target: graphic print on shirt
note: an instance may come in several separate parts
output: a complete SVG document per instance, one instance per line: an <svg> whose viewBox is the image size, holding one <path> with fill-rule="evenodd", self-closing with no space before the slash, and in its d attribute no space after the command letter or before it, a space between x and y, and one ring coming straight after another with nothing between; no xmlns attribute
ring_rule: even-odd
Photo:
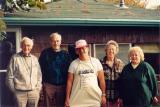
<svg viewBox="0 0 160 107"><path fill-rule="evenodd" d="M81 63L78 69L78 73L80 77L80 88L86 88L92 86L90 85L94 85L91 83L96 83L94 82L98 80L97 79L93 68L92 65L88 65L88 64Z"/></svg>

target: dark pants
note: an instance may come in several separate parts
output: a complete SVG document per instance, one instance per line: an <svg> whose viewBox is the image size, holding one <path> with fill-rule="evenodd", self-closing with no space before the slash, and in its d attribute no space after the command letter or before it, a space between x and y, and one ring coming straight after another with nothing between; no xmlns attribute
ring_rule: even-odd
<svg viewBox="0 0 160 107"><path fill-rule="evenodd" d="M44 94L45 94L46 107L64 107L65 97L66 87L64 85L60 86L56 86L51 84L45 83L44 84L44 92L45 90Z"/></svg>

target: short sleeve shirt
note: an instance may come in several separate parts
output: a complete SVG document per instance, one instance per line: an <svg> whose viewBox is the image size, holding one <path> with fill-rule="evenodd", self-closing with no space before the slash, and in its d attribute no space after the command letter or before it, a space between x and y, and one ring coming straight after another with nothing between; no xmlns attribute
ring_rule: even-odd
<svg viewBox="0 0 160 107"><path fill-rule="evenodd" d="M73 85L71 94L70 101L71 107L77 106L81 107L81 106L85 107L86 106L96 106L96 107L100 106L101 99L101 95L102 93L98 85L98 79L97 81L98 72L102 71L103 69L101 64L99 60L95 58L91 57L90 60L86 61L82 61L79 59L74 60L71 64L69 68L69 72L72 73L73 73L74 77ZM88 99L87 101L85 100ZM80 98L82 99L79 99Z"/></svg>

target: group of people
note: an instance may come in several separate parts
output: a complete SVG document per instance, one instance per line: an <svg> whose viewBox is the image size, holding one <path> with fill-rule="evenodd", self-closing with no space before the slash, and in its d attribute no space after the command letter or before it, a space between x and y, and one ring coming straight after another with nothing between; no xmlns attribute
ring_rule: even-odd
<svg viewBox="0 0 160 107"><path fill-rule="evenodd" d="M89 48L86 40L80 39L75 42L75 51L78 56L76 59L72 59L71 55L66 51L61 49L61 45L62 37L59 33L52 33L50 36L50 43L51 47L43 50L40 55L39 60L33 55L32 56L31 52L33 45L33 40L27 37L23 37L21 44L22 51L13 55L11 58L8 68L6 81L8 86L15 96L18 106L19 107L37 107L40 95L40 91L44 90L43 92L45 99L45 107L151 107L152 102L158 102L158 99L156 97L158 92L156 76L154 70L149 63L144 61L144 54L141 48L137 46L131 47L128 53L129 63L124 65L123 61L116 57L119 51L119 46L117 42L113 40L108 41L105 48L105 56L102 60L89 56Z"/></svg>

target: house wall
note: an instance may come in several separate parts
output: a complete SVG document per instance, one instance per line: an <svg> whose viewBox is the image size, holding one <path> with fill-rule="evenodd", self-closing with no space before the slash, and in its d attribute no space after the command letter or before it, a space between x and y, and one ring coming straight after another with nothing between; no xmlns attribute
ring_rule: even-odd
<svg viewBox="0 0 160 107"><path fill-rule="evenodd" d="M26 27L22 27L22 35L24 36L28 36L34 39L35 45L33 49L33 53L37 54L43 50L44 48L49 46L48 39L49 35L53 32L59 32L62 36L62 43L68 44L69 43L73 43L77 40L82 38L87 40L89 44L90 43L105 43L109 40L111 39L115 40L120 43L133 43L131 44L138 43L160 43L160 35L159 28L157 27L99 27L91 26L93 27L87 26L50 26L46 27L40 26L32 26L34 27L28 26L24 26Z"/></svg>
<svg viewBox="0 0 160 107"><path fill-rule="evenodd" d="M119 43L131 43L132 45L137 44L149 44L151 43L160 44L160 35L159 28L157 27L106 27L84 26L52 26L44 27L40 26L34 27L36 26L30 27L29 27L25 26L27 27L22 27L22 35L24 36L28 36L34 39L35 45L32 51L35 55L39 56L39 53L45 48L49 46L49 42L48 41L49 35L53 32L57 32L61 34L62 36L62 43L67 44L74 44L76 40L81 39L86 39L88 43L105 44L107 41L112 39L118 42ZM44 106L43 97L41 96L40 102L40 106Z"/></svg>
<svg viewBox="0 0 160 107"><path fill-rule="evenodd" d="M71 43L73 44L75 41L82 38L87 40L89 44L90 43L101 43L101 44L105 43L109 40L111 39L115 40L120 43L131 43L133 44L138 43L142 44L147 43L145 44L154 43L160 44L160 35L159 28L153 27L92 27L88 26L84 27L84 26L79 27L75 26L47 26L49 27L43 26L23 26L21 30L22 30L22 35L24 36L28 36L34 39L34 47L32 51L32 53L38 56L39 56L39 53L45 48L49 46L48 39L49 35L53 32L58 32L63 35L62 36L63 38L62 43L66 44ZM5 84L5 80L6 72L1 72L0 75L0 89L1 87L0 96L0 106L9 107L13 107L14 104L16 107L14 98L13 93L10 92ZM40 106L38 107L45 107L44 104L44 98L41 93L40 104L39 102ZM158 79L160 80L160 76ZM160 88L160 84L159 82L159 86Z"/></svg>

